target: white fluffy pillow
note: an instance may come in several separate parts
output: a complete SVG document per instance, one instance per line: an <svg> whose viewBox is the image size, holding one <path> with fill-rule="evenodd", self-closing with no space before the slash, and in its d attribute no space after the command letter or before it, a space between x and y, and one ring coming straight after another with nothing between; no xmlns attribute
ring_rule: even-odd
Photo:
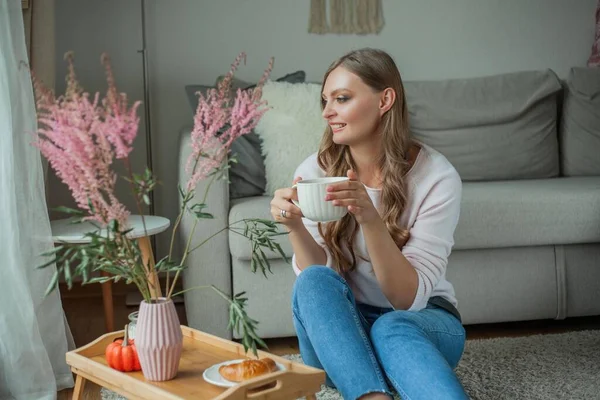
<svg viewBox="0 0 600 400"><path fill-rule="evenodd" d="M291 186L295 170L302 161L317 151L322 136L326 126L326 122L322 116L320 107L321 85L304 83L294 84L283 82L269 82L264 85L262 98L267 101L269 109L263 116L254 130L262 140L262 153L265 158L266 178L266 195L271 195L279 188Z"/></svg>

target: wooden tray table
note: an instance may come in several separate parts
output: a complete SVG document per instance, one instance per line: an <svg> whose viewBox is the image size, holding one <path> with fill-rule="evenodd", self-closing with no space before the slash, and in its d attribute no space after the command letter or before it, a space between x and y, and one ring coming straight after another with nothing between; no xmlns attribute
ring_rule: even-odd
<svg viewBox="0 0 600 400"><path fill-rule="evenodd" d="M73 400L80 400L87 379L132 400L140 399L149 400L216 399L239 400L246 399L265 400L306 398L316 400L316 394L325 380L325 372L263 351L258 350L259 358L269 357L285 366L287 370L274 372L245 381L230 388L219 387L207 382L203 378L203 372L214 364L233 359L254 358L250 352L246 356L243 345L181 325L183 336L183 347L178 375L172 380L164 382L147 381L141 371L124 373L113 369L107 365L104 354L106 346L118 338L123 338L124 331L119 331L106 334L89 344L66 354L66 360L76 377Z"/></svg>

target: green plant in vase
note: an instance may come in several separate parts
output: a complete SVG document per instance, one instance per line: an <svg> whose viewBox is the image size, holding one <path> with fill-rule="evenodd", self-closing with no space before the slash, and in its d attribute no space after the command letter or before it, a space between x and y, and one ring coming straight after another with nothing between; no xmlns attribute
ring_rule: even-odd
<svg viewBox="0 0 600 400"><path fill-rule="evenodd" d="M241 52L216 88L200 94L191 135L191 154L187 162L188 182L177 188L181 204L180 211L172 226L169 253L155 263L144 261L138 242L128 236L132 229L126 224L130 213L115 195L115 187L118 177L113 168L114 162L123 162L128 175L123 178L128 181L135 199L138 213L143 216L142 208L150 203L150 193L158 184L150 170L137 174L132 171L128 158L139 127L138 101L129 106L126 94L118 92L108 56L103 55L102 60L106 73L108 88L104 98L98 93L92 96L81 88L76 77L71 53L67 53L68 69L66 93L58 98L34 78L39 127L35 143L56 174L69 187L78 209L61 207L60 210L71 215L74 223L85 221L95 224L99 230L87 234L89 243L57 247L44 255L50 258L41 268L56 264L57 268L47 292L54 290L62 276L70 289L76 277L80 277L83 284L122 280L137 287L143 298L136 333L136 339L142 327L142 305L172 303L176 284L189 254L208 242L225 229L247 237L253 246L252 268L265 274L271 269L264 249L278 252L287 259L276 239L285 233L280 231L277 222L261 219L246 219L226 224L223 229L197 243L192 242L196 229L204 220L213 218L206 200L214 180L226 179L229 162L236 162L229 154L233 140L251 132L267 109L265 101L261 100L261 90L272 69L273 58L257 86L253 89L232 91L232 79L240 63L245 60L245 54ZM249 317L245 309L248 300L242 292L231 297L208 282L199 288L210 288L218 293L230 306L230 327L241 334L243 347L256 355L258 346L267 347L256 332L258 322ZM185 212L196 217L180 258L174 254L175 239ZM158 274L166 275L165 296L160 296ZM198 182L208 180L204 193L195 193Z"/></svg>

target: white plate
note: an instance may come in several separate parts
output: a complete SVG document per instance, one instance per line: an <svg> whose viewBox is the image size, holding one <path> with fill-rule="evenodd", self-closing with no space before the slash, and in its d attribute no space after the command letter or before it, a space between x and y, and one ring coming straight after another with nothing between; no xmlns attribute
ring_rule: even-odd
<svg viewBox="0 0 600 400"><path fill-rule="evenodd" d="M227 380L220 375L219 370L220 366L245 361L245 359L238 359L236 360L231 360L219 363L212 366L208 368L204 371L203 376L204 380L208 382L217 386L224 387L231 387L241 382L234 382ZM278 362L275 362L279 370L284 370L286 369L284 365Z"/></svg>

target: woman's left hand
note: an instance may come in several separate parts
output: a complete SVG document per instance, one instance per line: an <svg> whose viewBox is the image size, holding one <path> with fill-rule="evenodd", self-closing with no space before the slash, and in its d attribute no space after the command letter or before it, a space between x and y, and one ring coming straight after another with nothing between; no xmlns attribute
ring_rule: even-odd
<svg viewBox="0 0 600 400"><path fill-rule="evenodd" d="M327 187L327 194L325 199L332 202L334 206L343 206L348 208L348 211L354 215L357 222L362 225L372 222L380 218L380 217L369 196L364 185L359 181L356 173L352 170L348 170L347 174L349 181L332 184Z"/></svg>

